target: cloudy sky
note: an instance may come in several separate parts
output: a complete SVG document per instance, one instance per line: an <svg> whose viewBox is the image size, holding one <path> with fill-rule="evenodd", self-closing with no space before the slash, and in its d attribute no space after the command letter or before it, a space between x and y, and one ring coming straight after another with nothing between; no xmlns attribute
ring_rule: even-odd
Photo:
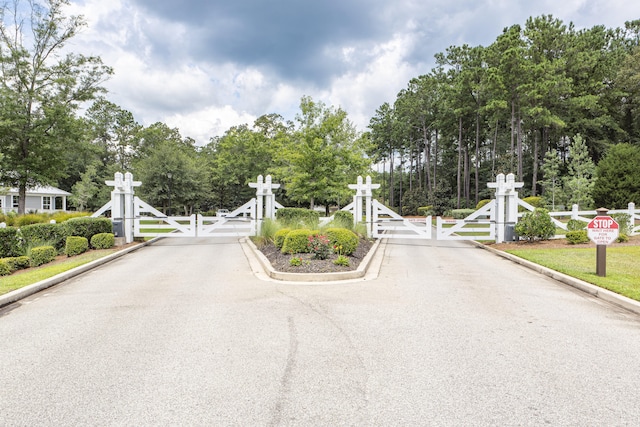
<svg viewBox="0 0 640 427"><path fill-rule="evenodd" d="M581 28L599 25L622 27L625 21L640 19L640 2L625 0L187 0L71 0L70 13L84 15L89 25L73 42L71 48L77 52L102 56L104 62L114 68L115 74L107 84L109 100L132 112L138 122L145 126L161 121L204 144L213 136L222 134L232 126L252 122L262 114L277 113L289 121L295 117L301 96L307 95L330 105L342 107L360 130L365 131L370 118L382 103L394 101L396 95L412 78L429 71L434 65L433 55L452 45L489 45L506 26L525 23L527 17L548 14Z"/></svg>

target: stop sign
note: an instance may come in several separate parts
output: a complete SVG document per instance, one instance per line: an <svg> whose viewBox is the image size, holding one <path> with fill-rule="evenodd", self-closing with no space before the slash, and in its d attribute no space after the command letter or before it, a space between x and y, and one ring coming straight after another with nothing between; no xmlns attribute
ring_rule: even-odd
<svg viewBox="0 0 640 427"><path fill-rule="evenodd" d="M619 225L611 216L597 216L588 223L587 228L588 237L597 245L609 245L618 238L619 232Z"/></svg>

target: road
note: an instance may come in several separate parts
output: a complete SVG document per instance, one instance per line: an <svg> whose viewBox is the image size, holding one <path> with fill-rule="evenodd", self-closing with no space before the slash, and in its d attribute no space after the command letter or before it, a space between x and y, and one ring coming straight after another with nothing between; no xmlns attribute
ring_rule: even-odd
<svg viewBox="0 0 640 427"><path fill-rule="evenodd" d="M251 272L241 246L233 240L165 239L0 311L0 426L126 425L289 426L331 425L375 426L532 426L637 425L640 415L640 318L485 251L463 243L422 241L388 242L378 279L337 285L292 285L259 280Z"/></svg>

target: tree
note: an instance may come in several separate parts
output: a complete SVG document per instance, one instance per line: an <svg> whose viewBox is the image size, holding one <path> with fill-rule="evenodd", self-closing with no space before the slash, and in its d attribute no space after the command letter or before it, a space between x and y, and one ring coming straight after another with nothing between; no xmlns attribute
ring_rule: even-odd
<svg viewBox="0 0 640 427"><path fill-rule="evenodd" d="M309 97L303 97L300 106L301 112L296 118L298 126L290 142L279 154L279 165L277 177L284 182L287 197L299 203L309 203L312 210L316 204L324 204L327 209L329 204L348 198L348 184L354 182L358 175L368 172L370 161L365 155L368 143L359 136L344 110L326 107L323 103L316 103Z"/></svg>
<svg viewBox="0 0 640 427"><path fill-rule="evenodd" d="M14 0L12 9L4 5L0 11L0 89L2 97L0 115L0 147L4 155L0 169L0 182L19 188L19 213L24 213L27 187L42 184L52 184L64 174L63 153L73 144L69 129L73 124L74 114L80 103L93 99L102 89L100 85L112 71L109 67L104 66L99 57L88 57L70 53L65 55L63 49L68 41L76 36L85 23L81 16L65 16L63 8L69 4L69 0L46 0L30 2L30 21L25 23L24 12L20 0ZM32 34L25 34L29 29Z"/></svg>
<svg viewBox="0 0 640 427"><path fill-rule="evenodd" d="M585 142L579 133L574 138L569 150L568 175L565 179L564 186L565 192L568 197L568 203L571 205L576 204L584 208L590 208L593 204L592 191L594 184L595 165L591 159Z"/></svg>
<svg viewBox="0 0 640 427"><path fill-rule="evenodd" d="M87 167L85 172L81 174L81 180L75 183L72 188L72 196L69 197L70 201L76 206L78 210L83 211L88 207L99 208L99 206L91 206L91 201L98 191L98 185L95 181L97 174L97 169L96 164L92 164Z"/></svg>
<svg viewBox="0 0 640 427"><path fill-rule="evenodd" d="M548 150L545 154L543 163L541 167L544 178L542 182L544 192L543 193L548 198L548 194L551 193L551 202L552 210L555 210L556 199L560 199L562 195L562 183L560 179L560 172L561 162L556 150ZM556 198L556 195L561 196Z"/></svg>
<svg viewBox="0 0 640 427"><path fill-rule="evenodd" d="M610 209L616 209L625 208L629 202L640 203L640 167L640 147L629 144L617 144L609 148L605 155L598 164L596 170L597 177L593 189L593 198L597 206L606 207Z"/></svg>

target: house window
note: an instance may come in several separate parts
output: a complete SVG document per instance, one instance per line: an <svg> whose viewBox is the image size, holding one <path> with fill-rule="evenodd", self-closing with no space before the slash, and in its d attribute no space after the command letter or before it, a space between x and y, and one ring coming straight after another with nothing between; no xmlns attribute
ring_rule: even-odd
<svg viewBox="0 0 640 427"><path fill-rule="evenodd" d="M43 196L42 199L42 209L45 210L51 210L51 197L49 196Z"/></svg>
<svg viewBox="0 0 640 427"><path fill-rule="evenodd" d="M19 196L13 195L12 198L12 208L14 209L18 209L19 207Z"/></svg>

